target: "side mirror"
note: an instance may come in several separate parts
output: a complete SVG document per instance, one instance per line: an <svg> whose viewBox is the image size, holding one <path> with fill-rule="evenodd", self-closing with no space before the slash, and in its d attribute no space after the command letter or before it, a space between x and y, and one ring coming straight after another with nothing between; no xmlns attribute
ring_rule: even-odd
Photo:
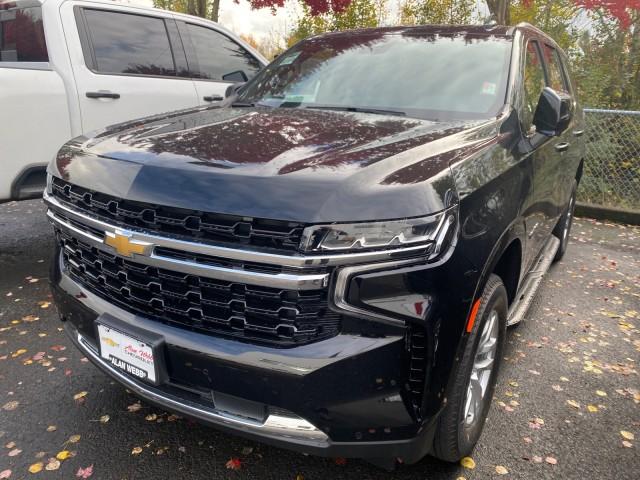
<svg viewBox="0 0 640 480"><path fill-rule="evenodd" d="M247 82L249 78L248 77L245 72L241 70L237 70L223 75L221 79L225 81L236 82L243 82L241 83Z"/></svg>
<svg viewBox="0 0 640 480"><path fill-rule="evenodd" d="M545 87L541 93L534 115L533 123L537 132L546 136L556 136L561 134L567 127L571 119L571 97L565 94L557 92L549 87Z"/></svg>
<svg viewBox="0 0 640 480"><path fill-rule="evenodd" d="M237 82L239 83L234 83L228 86L225 92L225 97L227 98L232 96L236 94L240 88L244 86L246 82Z"/></svg>

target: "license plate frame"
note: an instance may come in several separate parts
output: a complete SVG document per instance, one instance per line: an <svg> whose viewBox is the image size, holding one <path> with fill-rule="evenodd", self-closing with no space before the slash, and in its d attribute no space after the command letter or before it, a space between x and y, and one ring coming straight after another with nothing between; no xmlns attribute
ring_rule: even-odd
<svg viewBox="0 0 640 480"><path fill-rule="evenodd" d="M106 362L112 367L139 381L156 386L165 382L168 377L165 360L165 344L164 337L158 334L127 323L107 314L102 314L95 320L95 329L97 342L101 359ZM106 344L107 337L112 343ZM149 356L152 364L148 364ZM142 371L146 375L139 375Z"/></svg>

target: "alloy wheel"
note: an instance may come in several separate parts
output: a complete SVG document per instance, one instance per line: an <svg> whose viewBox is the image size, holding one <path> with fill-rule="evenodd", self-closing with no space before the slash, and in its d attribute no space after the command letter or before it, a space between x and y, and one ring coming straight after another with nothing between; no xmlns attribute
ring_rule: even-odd
<svg viewBox="0 0 640 480"><path fill-rule="evenodd" d="M492 310L483 328L477 348L465 399L464 408L465 417L464 418L465 427L471 427L481 418L484 407L487 400L486 395L495 360L498 343L499 327L499 319L497 310Z"/></svg>

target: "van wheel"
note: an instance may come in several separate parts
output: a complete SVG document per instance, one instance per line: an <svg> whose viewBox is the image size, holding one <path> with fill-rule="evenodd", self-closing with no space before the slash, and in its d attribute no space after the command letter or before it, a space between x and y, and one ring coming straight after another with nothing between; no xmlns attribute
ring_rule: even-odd
<svg viewBox="0 0 640 480"><path fill-rule="evenodd" d="M574 179L571 197L564 213L559 220L553 231L553 235L557 237L561 242L553 261L557 262L561 260L565 254L568 245L574 214L575 205L576 199L577 183Z"/></svg>
<svg viewBox="0 0 640 480"><path fill-rule="evenodd" d="M505 288L500 278L492 273L480 298L480 304L473 329L468 338L466 347L458 368L451 393L446 406L439 419L434 440L433 455L443 461L456 462L471 453L481 434L491 403L505 340L508 298Z"/></svg>

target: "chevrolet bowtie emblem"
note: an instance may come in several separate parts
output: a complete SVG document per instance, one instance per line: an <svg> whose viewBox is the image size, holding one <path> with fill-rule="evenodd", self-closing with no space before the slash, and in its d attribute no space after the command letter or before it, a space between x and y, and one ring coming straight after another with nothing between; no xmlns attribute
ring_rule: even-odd
<svg viewBox="0 0 640 480"><path fill-rule="evenodd" d="M117 253L122 256L131 257L135 254L140 255L149 255L153 247L153 244L147 242L136 240L131 238L132 235L126 232L105 232L104 243L114 248Z"/></svg>

